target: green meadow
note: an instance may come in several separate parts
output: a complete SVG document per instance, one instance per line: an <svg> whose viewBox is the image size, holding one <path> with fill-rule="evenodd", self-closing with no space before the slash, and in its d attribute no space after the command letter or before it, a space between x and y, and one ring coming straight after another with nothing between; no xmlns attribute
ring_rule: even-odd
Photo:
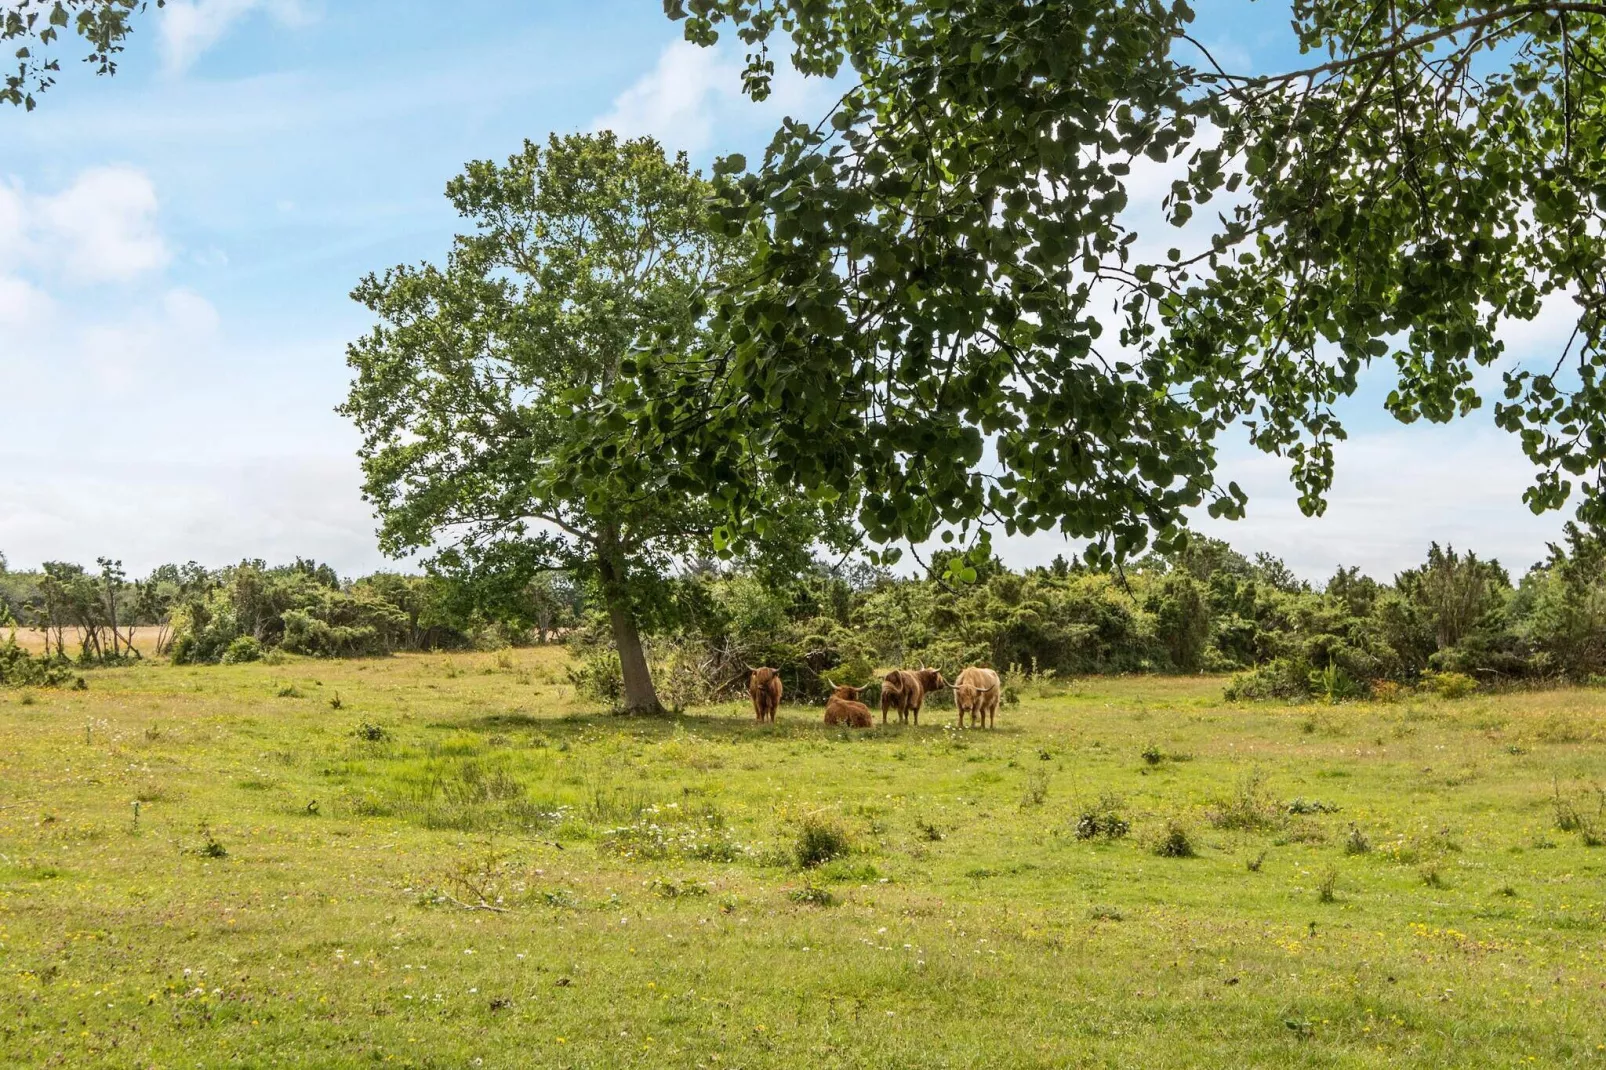
<svg viewBox="0 0 1606 1070"><path fill-rule="evenodd" d="M188 668L157 664L87 673L87 690L0 693L0 1066L805 1067L1299 1067L1596 1066L1606 1064L1606 691L1567 690L1299 707L1223 702L1220 678L1103 677L1024 685L990 732L955 729L951 698L936 698L918 725L827 730L817 708L786 705L772 727L736 704L655 719L611 717L576 700L559 649Z"/></svg>

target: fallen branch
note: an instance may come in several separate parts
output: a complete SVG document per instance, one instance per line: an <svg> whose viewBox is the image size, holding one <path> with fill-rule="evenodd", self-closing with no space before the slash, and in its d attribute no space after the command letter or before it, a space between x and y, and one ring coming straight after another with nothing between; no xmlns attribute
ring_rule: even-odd
<svg viewBox="0 0 1606 1070"><path fill-rule="evenodd" d="M467 910L483 910L501 913L510 912L510 908L502 907L483 902L472 904L461 900L447 893L441 893L441 897L455 905Z"/></svg>

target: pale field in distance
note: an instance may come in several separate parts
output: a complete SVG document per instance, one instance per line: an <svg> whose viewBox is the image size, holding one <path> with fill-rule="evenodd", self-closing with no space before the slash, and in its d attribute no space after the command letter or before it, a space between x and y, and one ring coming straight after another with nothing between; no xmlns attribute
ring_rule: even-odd
<svg viewBox="0 0 1606 1070"><path fill-rule="evenodd" d="M161 629L155 626L144 626L133 629L134 648L147 657L153 656ZM43 652L46 640L44 631L27 628L17 628L14 634L19 646L31 653ZM81 633L77 628L68 628L63 630L69 656L75 656L78 650ZM127 635L127 629L121 629L121 634ZM6 633L0 631L0 640Z"/></svg>

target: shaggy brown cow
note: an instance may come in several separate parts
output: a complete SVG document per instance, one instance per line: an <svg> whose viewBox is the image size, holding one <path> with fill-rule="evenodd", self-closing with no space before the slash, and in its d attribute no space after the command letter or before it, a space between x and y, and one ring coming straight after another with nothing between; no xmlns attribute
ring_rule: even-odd
<svg viewBox="0 0 1606 1070"><path fill-rule="evenodd" d="M1000 678L993 669L970 667L963 670L953 685L958 716L959 727L963 728L966 712L970 714L972 728L977 727L978 718L982 727L995 726L996 712L1000 702L1002 690Z"/></svg>
<svg viewBox="0 0 1606 1070"><path fill-rule="evenodd" d="M889 708L899 711L900 723L908 723L911 712L916 726L925 696L930 692L949 686L938 670L923 667L919 670L893 670L884 676L881 697L881 708L885 725Z"/></svg>
<svg viewBox="0 0 1606 1070"><path fill-rule="evenodd" d="M782 683L778 670L768 667L761 667L750 670L751 674L749 681L748 688L758 722L774 721L783 693Z"/></svg>
<svg viewBox="0 0 1606 1070"><path fill-rule="evenodd" d="M827 726L844 725L851 727L871 727L872 721L869 708L857 699L865 687L840 686L826 680L834 690L825 707L824 722Z"/></svg>

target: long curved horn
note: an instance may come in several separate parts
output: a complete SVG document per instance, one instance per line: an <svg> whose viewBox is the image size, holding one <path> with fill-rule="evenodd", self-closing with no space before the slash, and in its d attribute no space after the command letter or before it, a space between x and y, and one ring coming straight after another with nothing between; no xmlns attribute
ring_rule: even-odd
<svg viewBox="0 0 1606 1070"><path fill-rule="evenodd" d="M985 693L993 690L999 685L990 685L990 686L983 688L978 687L973 689L979 693Z"/></svg>
<svg viewBox="0 0 1606 1070"><path fill-rule="evenodd" d="M821 677L830 686L833 691L838 689L838 685L837 685L831 680L829 678Z"/></svg>

